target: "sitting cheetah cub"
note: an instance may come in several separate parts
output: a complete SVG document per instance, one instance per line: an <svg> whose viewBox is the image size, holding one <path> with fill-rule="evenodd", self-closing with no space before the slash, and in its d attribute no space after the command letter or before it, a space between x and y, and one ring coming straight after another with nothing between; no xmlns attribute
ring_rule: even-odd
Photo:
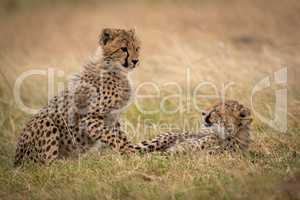
<svg viewBox="0 0 300 200"><path fill-rule="evenodd" d="M246 151L250 143L250 125L252 121L250 110L237 102L237 101L228 100L217 104L211 108L210 108L208 112L203 113L204 124L205 128L198 133L168 133L160 135L150 141L145 141L135 146L135 148L145 152L150 152L157 151L169 154L181 154L193 152L204 152L210 154L216 154L226 152Z"/></svg>
<svg viewBox="0 0 300 200"><path fill-rule="evenodd" d="M102 54L100 58L91 59L84 67L83 71L74 79L70 87L56 96L29 121L25 127L18 141L15 158L15 165L18 166L27 161L32 161L44 164L49 164L55 159L64 157L75 156L88 150L98 141L102 142L116 150L122 153L130 152L134 151L133 147L127 139L125 134L120 130L119 115L121 111L129 102L131 95L131 87L127 76L130 71L136 67L139 61L139 54L140 44L133 30L111 29L103 29L99 42Z"/></svg>

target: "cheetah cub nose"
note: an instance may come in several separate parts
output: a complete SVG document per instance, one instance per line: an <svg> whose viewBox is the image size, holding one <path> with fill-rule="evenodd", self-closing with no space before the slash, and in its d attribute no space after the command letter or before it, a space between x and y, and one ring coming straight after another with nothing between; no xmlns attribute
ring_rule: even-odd
<svg viewBox="0 0 300 200"><path fill-rule="evenodd" d="M137 58L136 60L132 60L132 62L135 66L139 61Z"/></svg>

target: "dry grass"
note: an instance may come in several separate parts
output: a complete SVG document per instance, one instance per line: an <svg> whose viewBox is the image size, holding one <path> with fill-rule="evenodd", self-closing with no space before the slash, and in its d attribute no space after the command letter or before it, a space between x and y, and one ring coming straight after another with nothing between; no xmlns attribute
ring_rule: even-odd
<svg viewBox="0 0 300 200"><path fill-rule="evenodd" d="M0 110L0 199L187 199L299 199L298 193L300 162L299 156L300 148L299 123L300 112L299 73L300 58L297 54L300 50L299 36L300 14L300 5L298 1L241 1L236 0L222 1L164 1L103 2L89 1L85 3L67 1L51 3L31 0L26 3L22 1L12 1L8 4L3 0L0 21ZM66 76L56 78L56 86L65 81L68 75L80 70L80 66L96 47L97 36L102 27L135 27L143 43L142 64L131 76L135 86L146 81L153 81L160 85L163 95L169 95L177 92L176 88L162 85L173 80L181 85L185 94L190 91L201 81L209 81L221 89L222 85L232 81L236 84L225 94L227 98L237 99L250 106L251 90L258 81L280 69L284 66L288 66L288 132L280 133L264 124L256 118L254 124L253 144L250 153L243 157L226 157L203 158L192 155L168 158L157 155L127 158L107 152L101 154L92 153L77 161L60 161L49 167L29 166L23 170L12 168L12 163L16 139L29 115L21 111L14 101L12 90L15 80L21 73L30 69L45 69L51 67L64 71ZM170 115L162 113L150 115L142 114L132 105L123 117L136 126L148 119L157 124L167 122L184 127L183 120L195 121L199 115L194 109L187 111L184 105L180 112ZM47 102L47 81L45 77L32 77L22 84L22 97L28 106L39 107ZM257 110L266 116L273 117L268 108L274 106L274 88L285 88L285 86L273 86L256 95L254 102ZM134 141L157 134L156 129L152 128L145 133L137 135L130 134ZM191 72L191 87L186 86L186 70L188 66ZM212 103L211 99L198 99L199 105L204 106ZM157 101L144 100L143 104L150 107L157 105ZM144 88L143 93L154 93L154 88ZM170 100L167 105L173 108L178 102ZM212 92L208 87L202 92Z"/></svg>

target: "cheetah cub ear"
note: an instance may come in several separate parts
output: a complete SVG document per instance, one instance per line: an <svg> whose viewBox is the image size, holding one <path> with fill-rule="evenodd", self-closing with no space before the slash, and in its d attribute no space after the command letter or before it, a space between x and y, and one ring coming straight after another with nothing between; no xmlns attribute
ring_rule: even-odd
<svg viewBox="0 0 300 200"><path fill-rule="evenodd" d="M101 35L100 33L100 38L99 42L101 46L104 46L109 42L113 40L113 37L115 30L109 28L105 28L104 30L103 28Z"/></svg>
<svg viewBox="0 0 300 200"><path fill-rule="evenodd" d="M242 107L239 112L239 119L241 120L241 124L244 125L249 125L251 124L253 120L251 116L251 112L249 108L243 107Z"/></svg>

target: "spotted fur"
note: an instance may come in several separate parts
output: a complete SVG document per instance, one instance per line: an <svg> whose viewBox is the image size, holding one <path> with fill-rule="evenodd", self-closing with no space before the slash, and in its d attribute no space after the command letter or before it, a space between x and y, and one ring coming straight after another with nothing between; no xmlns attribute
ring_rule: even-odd
<svg viewBox="0 0 300 200"><path fill-rule="evenodd" d="M27 123L20 136L17 145L15 159L15 165L18 166L27 161L32 161L45 164L49 164L54 160L60 158L74 156L87 151L99 141L122 153L130 152L134 150L127 138L120 128L119 115L129 102L131 95L131 87L127 76L129 71L136 67L138 63L140 44L133 30L111 29L104 29L100 35L99 48L101 52L100 57L96 56L85 65L83 70L79 75L75 77L68 89L56 96Z"/></svg>
<svg viewBox="0 0 300 200"><path fill-rule="evenodd" d="M246 151L248 148L251 140L250 137L250 125L252 121L250 110L236 101L230 100L216 104L208 112L203 112L203 119L205 127L199 133L179 132L171 132L164 134L158 136L152 140L143 142L134 147L145 152L152 152L156 151L163 152L168 154L181 153L202 152L210 154L215 154L225 152L229 152Z"/></svg>

